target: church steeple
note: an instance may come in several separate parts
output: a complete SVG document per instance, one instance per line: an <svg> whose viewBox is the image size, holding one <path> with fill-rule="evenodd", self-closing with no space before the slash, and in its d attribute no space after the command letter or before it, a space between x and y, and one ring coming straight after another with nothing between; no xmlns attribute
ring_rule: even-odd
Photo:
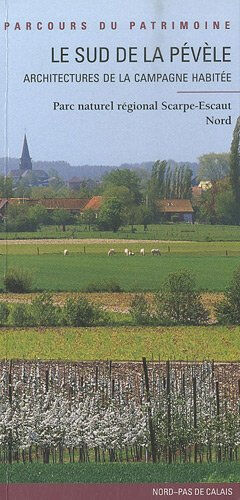
<svg viewBox="0 0 240 500"><path fill-rule="evenodd" d="M20 171L22 175L26 170L32 170L32 163L30 155L27 141L26 134L24 135L24 139L22 153L20 160Z"/></svg>

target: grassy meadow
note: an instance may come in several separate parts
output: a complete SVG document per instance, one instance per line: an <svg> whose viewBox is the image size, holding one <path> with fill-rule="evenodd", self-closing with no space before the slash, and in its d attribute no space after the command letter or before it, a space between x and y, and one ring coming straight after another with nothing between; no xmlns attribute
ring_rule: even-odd
<svg viewBox="0 0 240 500"><path fill-rule="evenodd" d="M138 255L141 248L145 248L146 256L151 253L151 248L159 248L162 255L191 256L226 256L226 251L229 256L240 256L240 242L235 241L231 242L201 242L179 241L162 241L158 240L154 241L147 240L143 242L142 240L138 241L134 239L128 240L120 240L94 239L91 238L83 240L77 240L68 239L63 241L59 239L45 240L7 240L4 242L0 242L0 255L3 256L31 255L36 256L48 255L62 255L65 248L68 249L71 254L75 256L88 255L102 255L107 256L109 248L114 248L118 256L123 255L125 247L135 252L135 257Z"/></svg>
<svg viewBox="0 0 240 500"><path fill-rule="evenodd" d="M239 361L240 355L240 327L219 327L215 326L201 327L141 327L119 326L121 327L67 328L0 328L0 359L63 360L75 361L102 360L110 359L114 361L140 361L144 355L148 359L163 360L172 359L199 361L206 359L214 359L218 361Z"/></svg>
<svg viewBox="0 0 240 500"><path fill-rule="evenodd" d="M156 291L169 273L185 269L192 271L196 275L197 285L201 290L216 292L222 292L231 278L234 271L240 264L240 257L209 257L175 256L153 257L149 256L129 258L122 256L110 258L104 255L78 256L70 255L66 257L59 255L34 256L21 255L17 256L9 256L7 260L7 268L15 267L30 270L33 276L35 290L62 291L84 291L90 284L108 281L117 282L123 291ZM1 274L0 286L3 290L3 272L5 267L3 263Z"/></svg>
<svg viewBox="0 0 240 500"><path fill-rule="evenodd" d="M26 232L8 233L0 232L0 240L8 239L30 239L55 238L59 239L74 238L84 239L89 238L124 239L162 240L183 241L240 241L240 227L236 226L232 226L199 224L190 225L186 223L170 223L168 224L153 224L148 226L148 230L144 231L143 226L137 225L134 226L134 233L130 226L125 226L115 233L111 231L103 231L93 230L89 231L83 226L78 225L66 227L66 231L63 232L61 228L56 226L46 226L35 232Z"/></svg>
<svg viewBox="0 0 240 500"><path fill-rule="evenodd" d="M3 276L7 268L16 267L26 269L32 272L35 290L62 291L84 291L90 284L110 281L117 282L123 291L156 291L169 273L183 269L191 270L196 276L198 288L205 291L220 292L224 290L234 271L240 264L240 242L153 242L140 243L133 241L127 245L136 254L132 257L126 258L123 252L126 245L125 241L110 242L93 240L60 242L55 241L51 242L9 242L0 245L0 288L3 288ZM153 247L161 249L161 256L152 256L150 252ZM108 257L107 252L112 246L117 253L113 257ZM146 254L144 257L140 256L139 249L144 246ZM66 247L69 251L69 255L64 258L63 251Z"/></svg>

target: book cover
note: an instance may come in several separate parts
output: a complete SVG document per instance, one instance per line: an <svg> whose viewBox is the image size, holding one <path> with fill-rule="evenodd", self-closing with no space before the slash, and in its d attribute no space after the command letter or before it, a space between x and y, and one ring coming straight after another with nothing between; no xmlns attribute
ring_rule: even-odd
<svg viewBox="0 0 240 500"><path fill-rule="evenodd" d="M0 36L1 56L0 251L1 269L0 304L0 491L7 499L118 498L239 498L240 394L239 331L240 305L240 190L239 35L240 9L237 0L169 0L59 1L1 0Z"/></svg>

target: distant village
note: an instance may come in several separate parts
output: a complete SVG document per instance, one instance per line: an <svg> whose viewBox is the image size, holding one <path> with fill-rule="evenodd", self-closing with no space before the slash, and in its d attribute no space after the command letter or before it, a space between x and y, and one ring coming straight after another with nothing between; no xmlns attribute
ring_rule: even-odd
<svg viewBox="0 0 240 500"><path fill-rule="evenodd" d="M151 174L147 177L146 172L125 168L114 168L103 176L102 180L90 179L82 179L76 175L67 180L62 178L57 172L49 173L41 169L34 169L26 134L25 135L18 169L9 170L8 175L2 178L1 187L0 211L1 221L5 219L8 207L32 207L41 206L50 214L59 210L64 211L72 216L81 216L89 226L94 226L103 207L112 200L119 201L118 208L122 215L119 219L119 225L128 225L143 224L146 228L148 224L162 222L183 222L193 224L196 220L214 223L216 196L225 189L229 159L227 154L217 154L211 153L202 157L202 167L198 176L193 177L193 173L188 166L173 167L165 161L158 161L153 164ZM214 165L215 171L211 177L211 161ZM217 214L215 222L219 222ZM203 172L203 179L199 176Z"/></svg>

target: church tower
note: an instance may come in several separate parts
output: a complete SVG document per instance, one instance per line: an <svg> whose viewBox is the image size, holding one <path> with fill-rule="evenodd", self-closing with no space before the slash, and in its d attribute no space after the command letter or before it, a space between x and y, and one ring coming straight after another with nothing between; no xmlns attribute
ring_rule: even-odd
<svg viewBox="0 0 240 500"><path fill-rule="evenodd" d="M27 141L26 135L25 133L24 138L22 153L20 160L20 165L19 167L21 175L26 171L31 171L32 169L32 163L30 155Z"/></svg>

